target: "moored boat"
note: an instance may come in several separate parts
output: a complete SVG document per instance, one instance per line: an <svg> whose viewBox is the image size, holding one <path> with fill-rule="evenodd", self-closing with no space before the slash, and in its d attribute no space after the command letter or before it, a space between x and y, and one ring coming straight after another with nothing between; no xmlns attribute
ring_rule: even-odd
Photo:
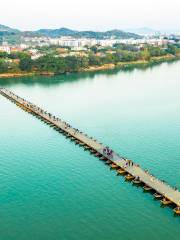
<svg viewBox="0 0 180 240"><path fill-rule="evenodd" d="M107 160L106 163L108 165L110 165L112 163L111 160Z"/></svg>
<svg viewBox="0 0 180 240"><path fill-rule="evenodd" d="M127 172L123 169L121 168L117 170L118 174L125 174Z"/></svg>
<svg viewBox="0 0 180 240"><path fill-rule="evenodd" d="M164 205L168 205L172 203L172 201L164 197L161 201L162 204Z"/></svg>
<svg viewBox="0 0 180 240"><path fill-rule="evenodd" d="M118 169L119 167L117 164L113 163L111 165L112 170L113 169Z"/></svg>
<svg viewBox="0 0 180 240"><path fill-rule="evenodd" d="M142 188L146 191L151 191L152 189L152 188L146 185Z"/></svg>
<svg viewBox="0 0 180 240"><path fill-rule="evenodd" d="M156 192L154 195L155 198L158 199L162 199L164 197L162 195Z"/></svg>
<svg viewBox="0 0 180 240"><path fill-rule="evenodd" d="M180 215L180 206L178 206L173 210L175 213L175 214Z"/></svg>
<svg viewBox="0 0 180 240"><path fill-rule="evenodd" d="M142 183L139 177L138 177L134 179L133 180L132 182L137 185Z"/></svg>
<svg viewBox="0 0 180 240"><path fill-rule="evenodd" d="M95 152L95 157L98 157L103 156L101 154L97 152L96 154Z"/></svg>
<svg viewBox="0 0 180 240"><path fill-rule="evenodd" d="M130 174L126 175L125 178L126 180L130 180L135 179L133 178L135 177Z"/></svg>

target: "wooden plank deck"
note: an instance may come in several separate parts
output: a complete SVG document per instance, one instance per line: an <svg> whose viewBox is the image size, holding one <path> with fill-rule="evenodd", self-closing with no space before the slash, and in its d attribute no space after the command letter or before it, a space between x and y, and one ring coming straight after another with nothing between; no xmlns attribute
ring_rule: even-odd
<svg viewBox="0 0 180 240"><path fill-rule="evenodd" d="M141 182L147 186L151 187L154 191L160 194L165 198L166 198L179 207L180 205L180 194L179 190L172 187L163 181L160 180L141 168L140 166L127 159L122 157L117 153L113 151L111 156L104 153L105 146L94 139L79 131L79 130L72 127L69 124L62 120L53 116L35 105L20 97L16 95L10 91L4 88L0 88L0 94L4 96L15 103L24 110L34 114L44 120L56 127L62 130L77 140L85 146L87 146L91 149L95 150L95 152L100 154L100 155L105 157L107 160L111 160L113 163L126 170L127 173L130 174L136 178L138 178Z"/></svg>

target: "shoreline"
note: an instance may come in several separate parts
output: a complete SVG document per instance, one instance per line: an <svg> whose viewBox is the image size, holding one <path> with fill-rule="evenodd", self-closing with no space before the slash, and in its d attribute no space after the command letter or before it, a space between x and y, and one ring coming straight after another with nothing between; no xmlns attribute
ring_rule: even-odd
<svg viewBox="0 0 180 240"><path fill-rule="evenodd" d="M2 73L1 75L0 73L0 78L14 78L26 76L32 76L37 74L35 73Z"/></svg>
<svg viewBox="0 0 180 240"><path fill-rule="evenodd" d="M88 68L78 70L77 73L86 72L94 72L98 71L98 72L102 71L107 70L119 69L120 70L132 68L133 69L140 67L146 67L154 65L161 63L169 62L173 61L180 60L180 55L176 56L172 55L165 55L167 56L157 57L152 57L149 61L145 60L141 60L129 62L120 62L116 64L113 63L105 64L101 66L91 66ZM53 72L21 72L19 73L4 73L0 74L0 79L4 78L14 78L30 76L50 76L67 74L69 73L61 73L57 74ZM74 73L76 72L72 72L70 73Z"/></svg>

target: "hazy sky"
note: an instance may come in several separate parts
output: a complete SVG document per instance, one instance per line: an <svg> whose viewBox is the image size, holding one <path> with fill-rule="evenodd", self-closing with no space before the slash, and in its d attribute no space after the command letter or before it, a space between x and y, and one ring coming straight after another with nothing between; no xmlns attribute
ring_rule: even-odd
<svg viewBox="0 0 180 240"><path fill-rule="evenodd" d="M179 12L180 6L180 0L173 0L169 1L165 0L94 0L86 0L1 0L0 9L0 24L6 25L24 30L29 30L43 28L51 28L68 27L74 29L83 30L93 29L91 30L121 29L141 27L145 26L157 29L174 29L172 30L180 29L180 16Z"/></svg>

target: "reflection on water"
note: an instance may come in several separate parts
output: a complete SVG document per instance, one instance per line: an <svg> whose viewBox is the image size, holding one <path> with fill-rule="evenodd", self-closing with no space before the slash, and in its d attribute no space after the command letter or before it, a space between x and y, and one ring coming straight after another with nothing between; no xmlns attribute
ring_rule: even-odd
<svg viewBox="0 0 180 240"><path fill-rule="evenodd" d="M36 84L45 85L49 86L50 85L58 85L63 83L66 82L81 81L87 79L93 79L97 76L104 76L109 77L117 74L121 72L125 72L129 73L133 72L137 69L142 72L148 70L146 69L158 68L158 67L161 63L151 66L141 66L134 68L135 67L130 67L126 69L121 70L117 69L113 69L101 71L92 72L76 73L64 74L57 76L34 76L11 78L1 79L0 77L0 86L5 87L11 86L15 84L35 85ZM176 63L178 61L171 61L166 63L162 63L168 65L172 65Z"/></svg>

